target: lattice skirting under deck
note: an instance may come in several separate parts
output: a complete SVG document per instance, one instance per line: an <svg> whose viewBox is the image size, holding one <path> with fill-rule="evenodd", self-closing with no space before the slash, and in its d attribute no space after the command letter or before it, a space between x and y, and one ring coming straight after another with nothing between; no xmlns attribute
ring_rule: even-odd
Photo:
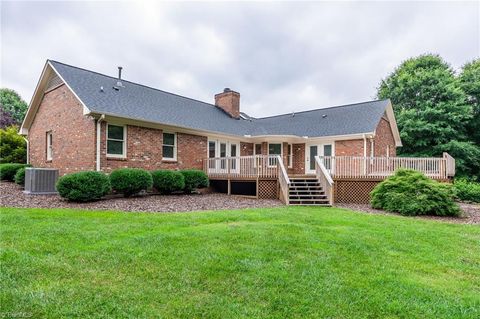
<svg viewBox="0 0 480 319"><path fill-rule="evenodd" d="M370 193L379 182L380 184L380 180L335 180L334 185L334 203L349 203L368 204L370 201Z"/></svg>
<svg viewBox="0 0 480 319"><path fill-rule="evenodd" d="M258 183L258 192L257 194L259 199L277 199L278 197L278 185L277 180L259 180Z"/></svg>

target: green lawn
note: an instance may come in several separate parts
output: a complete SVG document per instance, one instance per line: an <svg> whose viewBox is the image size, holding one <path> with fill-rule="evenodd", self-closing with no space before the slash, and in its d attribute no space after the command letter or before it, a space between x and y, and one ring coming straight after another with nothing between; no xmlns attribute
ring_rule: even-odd
<svg viewBox="0 0 480 319"><path fill-rule="evenodd" d="M177 214L155 214L32 209L1 209L0 220L1 240L0 317L29 315L33 318L49 317L108 318L306 318L480 318L480 226L460 225L396 216L371 215L332 208L283 207L278 208Z"/></svg>

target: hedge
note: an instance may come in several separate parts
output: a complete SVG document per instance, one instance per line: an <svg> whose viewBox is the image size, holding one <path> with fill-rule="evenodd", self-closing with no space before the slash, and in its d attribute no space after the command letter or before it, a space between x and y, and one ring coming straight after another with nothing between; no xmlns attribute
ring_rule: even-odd
<svg viewBox="0 0 480 319"><path fill-rule="evenodd" d="M159 192L163 194L170 194L176 191L182 191L185 187L185 180L184 176L180 172L171 170L159 170L152 172L153 184L155 188Z"/></svg>
<svg viewBox="0 0 480 319"><path fill-rule="evenodd" d="M15 175L20 168L28 167L32 166L27 164L13 163L3 163L5 164L0 164L0 180L12 181L12 183L15 179Z"/></svg>
<svg viewBox="0 0 480 319"><path fill-rule="evenodd" d="M480 183L472 181L470 181L466 179L456 179L454 183L454 187L456 194L457 198L461 200L470 201L480 203Z"/></svg>
<svg viewBox="0 0 480 319"><path fill-rule="evenodd" d="M443 184L430 179L421 173L413 170L400 169L392 176L386 179L377 185L371 193L371 203L374 208L382 209L393 212L397 212L403 215L427 215L450 216L459 216L461 212L459 207L454 201L454 192L451 185Z"/></svg>
<svg viewBox="0 0 480 319"><path fill-rule="evenodd" d="M185 184L184 191L187 193L191 193L194 189L204 188L209 186L209 181L208 177L204 171L198 170L190 169L188 170L182 170L180 171L182 175L183 175L185 180Z"/></svg>
<svg viewBox="0 0 480 319"><path fill-rule="evenodd" d="M56 185L57 190L61 197L68 199L66 200L81 202L94 201L99 199L108 194L111 190L110 180L109 180L108 176L100 172L92 171L86 171L84 172L78 172L65 175L59 178Z"/></svg>
<svg viewBox="0 0 480 319"><path fill-rule="evenodd" d="M145 191L151 188L153 184L152 175L147 171L142 169L132 168L121 168L113 171L110 175L110 182L113 190L119 193L123 193L125 197L128 197L141 192L141 191Z"/></svg>
<svg viewBox="0 0 480 319"><path fill-rule="evenodd" d="M26 168L25 167L21 167L23 168L18 169L14 177L14 180L16 184L23 186L25 185L25 172Z"/></svg>

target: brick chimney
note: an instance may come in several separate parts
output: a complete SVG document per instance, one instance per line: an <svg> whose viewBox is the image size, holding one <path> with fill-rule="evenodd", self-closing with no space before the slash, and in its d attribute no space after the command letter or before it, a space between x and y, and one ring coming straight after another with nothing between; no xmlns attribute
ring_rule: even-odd
<svg viewBox="0 0 480 319"><path fill-rule="evenodd" d="M223 92L215 95L215 105L222 109L232 117L237 119L240 118L240 94L226 87Z"/></svg>

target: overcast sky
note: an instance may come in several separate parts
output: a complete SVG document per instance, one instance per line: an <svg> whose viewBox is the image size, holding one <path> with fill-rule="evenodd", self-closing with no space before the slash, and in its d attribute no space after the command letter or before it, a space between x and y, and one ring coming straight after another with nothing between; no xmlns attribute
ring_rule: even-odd
<svg viewBox="0 0 480 319"><path fill-rule="evenodd" d="M480 2L379 2L255 3L143 3L137 2L1 2L1 86L15 89L29 103L46 59L53 59L116 77L118 65L122 65L125 79L208 102L213 103L213 96L225 87L229 87L241 93L241 110L255 117L364 101L373 99L379 82L404 59L427 52L438 53L456 69L466 62L480 56Z"/></svg>

